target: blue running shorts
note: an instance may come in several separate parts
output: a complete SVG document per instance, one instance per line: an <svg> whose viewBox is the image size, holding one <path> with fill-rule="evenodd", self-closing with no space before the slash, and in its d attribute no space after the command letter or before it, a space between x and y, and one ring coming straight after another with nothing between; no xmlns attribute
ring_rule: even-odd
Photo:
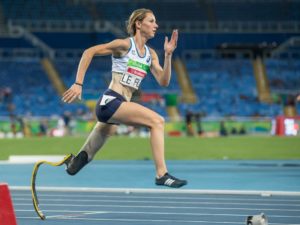
<svg viewBox="0 0 300 225"><path fill-rule="evenodd" d="M117 110L122 103L123 102L127 100L123 97L123 96L116 92L110 89L107 89L99 99L96 106L96 116L100 122L109 123L107 122Z"/></svg>

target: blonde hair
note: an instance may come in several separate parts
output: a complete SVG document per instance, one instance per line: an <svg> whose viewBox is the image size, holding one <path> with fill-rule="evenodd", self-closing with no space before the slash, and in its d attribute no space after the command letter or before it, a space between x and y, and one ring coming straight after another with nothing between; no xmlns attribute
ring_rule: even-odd
<svg viewBox="0 0 300 225"><path fill-rule="evenodd" d="M127 28L127 32L130 36L134 36L136 33L136 21L143 21L143 20L146 16L147 13L151 13L153 14L152 10L143 8L139 8L141 9L134 10L130 16L128 20L127 22L126 20Z"/></svg>

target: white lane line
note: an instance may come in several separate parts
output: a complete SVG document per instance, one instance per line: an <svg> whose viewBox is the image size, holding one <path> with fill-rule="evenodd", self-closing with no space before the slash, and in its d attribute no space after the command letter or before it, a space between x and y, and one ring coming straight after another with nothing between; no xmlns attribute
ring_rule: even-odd
<svg viewBox="0 0 300 225"><path fill-rule="evenodd" d="M63 213L61 212L67 213L69 214L57 215L46 216L47 219L52 218L75 218L87 215L105 214L108 214L108 212L102 211L80 211L82 212L78 211L77 212L75 211L61 211L53 210L52 212L58 212ZM46 212L50 212L51 211L46 210Z"/></svg>
<svg viewBox="0 0 300 225"><path fill-rule="evenodd" d="M221 205L248 205L250 204L246 202L245 203L227 202L222 202L214 201L216 202L211 201L207 202L201 201L197 202L193 202L179 201L181 202L175 201L156 201L158 200L153 201L149 200L145 201L139 200L125 200L117 199L119 200L106 199L108 200L100 199L60 199L44 198L40 198L39 201L56 202L105 202L126 203L137 203L152 204L150 203L157 204L175 204L173 203L180 204L199 205L199 204L204 205L202 204L208 205L212 205L216 204ZM268 206L273 205L275 204L265 203L250 203L253 206ZM284 204L280 203L282 204L276 204L276 206L291 206L296 207L300 206L300 204L292 204L294 205L288 204ZM14 201L28 201L31 199L25 198L14 198Z"/></svg>
<svg viewBox="0 0 300 225"><path fill-rule="evenodd" d="M59 218L48 218L50 219L69 220L91 221L109 221L128 222L149 222L164 223L168 222L184 224L189 223L194 223L217 224L237 224L244 225L244 223L238 222L229 222L223 221L219 222L215 221L190 220L191 221L185 220L168 220L160 219L162 220L156 219L158 220L137 219L129 219L123 218L115 219L95 218L89 218L71 217L73 218L67 217L61 217ZM18 217L18 219L36 219L36 217ZM300 224L289 224L292 225L300 225Z"/></svg>
<svg viewBox="0 0 300 225"><path fill-rule="evenodd" d="M193 197L187 197L171 196L173 197L167 196L146 196L138 195L140 196L127 195L123 194L123 195L91 195L85 194L87 195L82 195L78 194L74 195L68 193L64 194L45 194L41 193L39 197L50 197L71 198L78 198L76 199L85 198L99 199L108 198L116 198L121 199L119 198L129 199L127 198L134 199L161 199L186 200L208 200L229 201L238 201L236 202L243 201L257 201L284 202L295 202L299 203L300 201L300 197L297 201L297 199L275 199L271 197L267 197L251 198L232 198L226 197L228 198L214 197L201 197L197 196ZM13 193L13 196L18 197L31 197L31 194L27 194Z"/></svg>
<svg viewBox="0 0 300 225"><path fill-rule="evenodd" d="M106 214L133 214L154 215L171 215L192 216L218 216L225 217L223 216L240 217L245 217L249 215L243 214L237 214L227 213L229 214L223 213L191 213L171 212L161 212L135 211L82 211L62 210L43 210L44 212L53 213L70 213L70 216L74 216L75 217L79 215L85 215ZM270 217L275 218L300 218L300 216L279 215L273 215ZM14 210L17 212L36 212L33 210L29 210L23 209L25 210ZM66 216L65 214L63 215L59 215L47 216L47 218L52 217Z"/></svg>
<svg viewBox="0 0 300 225"><path fill-rule="evenodd" d="M78 187L38 187L37 190L40 191L47 191L66 192L70 193L71 192L90 192L123 193L127 192L136 193L166 193L189 194L207 194L238 195L264 195L268 194L282 196L300 196L300 191L280 191L258 190L222 190L200 189L162 189L156 188L158 189L138 188L100 188ZM30 186L10 186L10 190L30 191L31 190Z"/></svg>
<svg viewBox="0 0 300 225"><path fill-rule="evenodd" d="M193 206L159 206L155 205L151 206L147 205L131 205L133 206L127 205L116 205L102 204L104 205L98 204L91 204L93 205L87 204L40 204L44 207L46 206L61 207L65 208L66 207L79 207L83 208L90 207L102 207L123 208L156 208L171 209L204 209L225 210L254 210L258 208L250 208L236 207L238 208L230 207L213 207ZM264 211L277 211L296 212L300 212L300 209L286 209L278 208L280 209L270 208L265 208ZM26 203L18 203L13 205L17 208L19 206L32 206L32 204Z"/></svg>
<svg viewBox="0 0 300 225"><path fill-rule="evenodd" d="M156 220L136 219L127 219L123 218L115 219L95 218L87 218L73 217L75 218L61 217L63 218L58 218L56 219L64 220L71 220L90 221L111 221L116 222L114 221L123 222L146 222L165 223L181 223L179 224L193 223L200 224L198 223L211 224L237 224L244 225L244 222L237 222L217 221L213 221L197 220L199 221L191 220L190 221L184 220ZM290 224L292 223L287 224L277 223L267 223L270 225L300 225L299 223L295 224ZM18 219L36 219L36 217L18 217ZM49 218L51 219L49 220L54 219L56 218Z"/></svg>

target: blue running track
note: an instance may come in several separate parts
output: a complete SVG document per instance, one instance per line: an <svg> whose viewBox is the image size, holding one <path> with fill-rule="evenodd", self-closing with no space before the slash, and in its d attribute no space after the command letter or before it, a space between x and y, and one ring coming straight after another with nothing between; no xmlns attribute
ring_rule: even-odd
<svg viewBox="0 0 300 225"><path fill-rule="evenodd" d="M40 169L37 179L37 184L40 203L40 207L47 217L45 221L40 220L33 209L30 190L30 181L33 164L20 164L0 163L0 182L5 182L9 184L19 225L94 225L150 225L197 224L201 225L236 224L245 224L246 216L266 213L270 225L281 224L300 225L300 161L223 161L168 161L169 172L177 177L187 179L190 183L182 189L173 189L154 186L154 167L151 161L94 161L75 176L68 176L65 172L63 167L54 167L43 165Z"/></svg>

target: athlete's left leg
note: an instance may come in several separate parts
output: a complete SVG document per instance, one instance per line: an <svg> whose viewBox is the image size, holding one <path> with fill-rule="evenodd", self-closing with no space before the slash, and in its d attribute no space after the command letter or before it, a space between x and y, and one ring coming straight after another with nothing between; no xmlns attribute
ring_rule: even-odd
<svg viewBox="0 0 300 225"><path fill-rule="evenodd" d="M108 122L116 123L120 123L128 125L141 126L147 126L150 130L150 138L152 153L156 168L156 175L155 183L158 185L164 185L170 187L178 188L187 184L187 181L179 179L169 174L167 168L165 160L164 143L164 118L155 112L143 106L133 102L123 102L118 109L113 115Z"/></svg>

